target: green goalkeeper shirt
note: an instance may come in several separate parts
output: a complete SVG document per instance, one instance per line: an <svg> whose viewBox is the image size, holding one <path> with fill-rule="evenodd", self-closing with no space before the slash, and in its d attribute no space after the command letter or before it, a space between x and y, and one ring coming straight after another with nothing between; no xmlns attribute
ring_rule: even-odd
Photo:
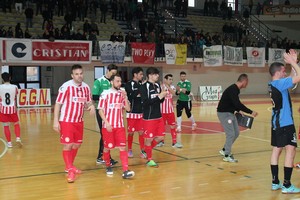
<svg viewBox="0 0 300 200"><path fill-rule="evenodd" d="M99 78L94 81L94 87L93 85L92 95L98 95L100 96L102 94L104 90L107 90L111 88L111 84L109 79L104 76L103 76ZM98 101L94 102L98 104Z"/></svg>
<svg viewBox="0 0 300 200"><path fill-rule="evenodd" d="M183 81L178 82L177 86L178 86L182 89L184 88L188 91L190 92L191 90L191 82L187 80ZM190 101L190 99L189 95L182 92L179 93L179 98L177 98L181 101Z"/></svg>

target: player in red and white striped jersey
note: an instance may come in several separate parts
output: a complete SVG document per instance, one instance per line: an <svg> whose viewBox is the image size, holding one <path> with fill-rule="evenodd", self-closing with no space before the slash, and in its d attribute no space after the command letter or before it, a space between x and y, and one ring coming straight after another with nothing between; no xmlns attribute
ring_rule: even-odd
<svg viewBox="0 0 300 200"><path fill-rule="evenodd" d="M59 89L59 91L54 109L54 116L53 129L61 134L60 139L62 145L63 143L63 157L65 164L66 168L65 169L68 173L68 182L70 183L75 181L75 174L82 172L73 165L74 160L77 154L78 149L81 145L83 137L83 119L84 109L87 109L91 114L95 114L95 108L92 102L91 96L91 92L89 86L83 82L83 71L81 65L72 65L72 73L71 75L72 79L64 83Z"/></svg>
<svg viewBox="0 0 300 200"><path fill-rule="evenodd" d="M177 140L175 117L173 105L173 95L175 95L176 90L175 86L172 85L173 79L173 78L172 74L166 74L164 78L164 82L161 86L163 91L166 91L167 93L163 102L161 105L161 109L162 115L165 125L167 124L170 125L170 128L172 140L172 146L178 148L182 148L182 145L179 140L178 143ZM162 141L156 146L162 146L164 145L164 141ZM180 140L180 138L177 138L179 139Z"/></svg>
<svg viewBox="0 0 300 200"><path fill-rule="evenodd" d="M123 114L123 110L130 111L130 106L128 101L126 91L120 90L121 84L121 79L120 75L116 74L111 76L111 83L112 87L110 89L106 90L100 95L98 107L100 117L102 118L103 123L102 127L102 131L104 143L103 157L106 165L106 171L107 175L112 175L113 171L110 162L110 150L114 148L114 147L118 147L120 151L120 159L122 164L123 172L122 178L130 178L134 176L134 172L129 170L128 169L128 155L126 149L126 133L124 125Z"/></svg>
<svg viewBox="0 0 300 200"><path fill-rule="evenodd" d="M1 75L3 80L4 84L0 85L0 120L3 124L4 128L4 133L7 140L7 145L10 149L12 147L11 138L10 127L10 122L15 124L14 125L14 130L16 137L16 141L19 146L23 145L22 144L20 137L20 130L19 119L16 110L16 100L18 92L18 89L16 85L10 84L10 80L11 78L9 74L10 73L5 72Z"/></svg>

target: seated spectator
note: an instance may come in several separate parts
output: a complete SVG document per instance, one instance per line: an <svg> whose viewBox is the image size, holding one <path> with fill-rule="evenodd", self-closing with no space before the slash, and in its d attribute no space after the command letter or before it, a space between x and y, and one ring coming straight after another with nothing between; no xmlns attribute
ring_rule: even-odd
<svg viewBox="0 0 300 200"><path fill-rule="evenodd" d="M67 40L71 39L70 29L66 26L68 25L64 25L61 30L60 37L60 39L65 40Z"/></svg>
<svg viewBox="0 0 300 200"><path fill-rule="evenodd" d="M60 39L60 33L59 28L55 28L54 33L55 40L56 39Z"/></svg>
<svg viewBox="0 0 300 200"><path fill-rule="evenodd" d="M110 36L110 40L108 40L114 42L118 41L117 35L116 32L112 32L114 33Z"/></svg>
<svg viewBox="0 0 300 200"><path fill-rule="evenodd" d="M14 36L12 28L13 27L9 27L7 31L6 36L8 38L13 38Z"/></svg>
<svg viewBox="0 0 300 200"><path fill-rule="evenodd" d="M74 36L73 39L76 40L86 40L86 38L84 34L83 35L83 31L79 28L78 30L77 28L77 32Z"/></svg>
<svg viewBox="0 0 300 200"><path fill-rule="evenodd" d="M27 38L32 38L32 36L29 32L28 28L26 28L25 31L24 37Z"/></svg>
<svg viewBox="0 0 300 200"><path fill-rule="evenodd" d="M1 24L0 29L0 37L6 37L7 35L6 29L5 31L3 24L2 26Z"/></svg>
<svg viewBox="0 0 300 200"><path fill-rule="evenodd" d="M116 37L118 37L118 41L121 42L125 41L124 40L124 38L122 32L119 32L119 35Z"/></svg>

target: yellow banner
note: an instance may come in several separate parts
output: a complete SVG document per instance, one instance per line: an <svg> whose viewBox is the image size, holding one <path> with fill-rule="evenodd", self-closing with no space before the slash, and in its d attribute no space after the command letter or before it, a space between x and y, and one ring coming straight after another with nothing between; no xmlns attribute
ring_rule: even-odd
<svg viewBox="0 0 300 200"><path fill-rule="evenodd" d="M179 65L183 65L186 64L187 56L187 44L177 44L175 45L177 56L176 54L176 59L175 64Z"/></svg>

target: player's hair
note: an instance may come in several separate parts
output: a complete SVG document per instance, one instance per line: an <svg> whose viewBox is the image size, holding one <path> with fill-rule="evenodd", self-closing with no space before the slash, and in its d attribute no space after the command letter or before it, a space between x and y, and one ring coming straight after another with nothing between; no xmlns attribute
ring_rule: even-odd
<svg viewBox="0 0 300 200"><path fill-rule="evenodd" d="M157 68L153 67L149 67L146 71L146 73L147 77L152 74L159 74L159 70Z"/></svg>
<svg viewBox="0 0 300 200"><path fill-rule="evenodd" d="M163 77L166 79L170 78L168 77L173 77L173 75L171 74L167 74Z"/></svg>
<svg viewBox="0 0 300 200"><path fill-rule="evenodd" d="M139 72L143 72L143 69L140 67L136 67L132 69L132 76L134 76L134 74L138 74Z"/></svg>
<svg viewBox="0 0 300 200"><path fill-rule="evenodd" d="M186 72L182 71L181 70L180 75L186 75Z"/></svg>
<svg viewBox="0 0 300 200"><path fill-rule="evenodd" d="M274 76L277 71L280 71L282 66L284 66L284 64L279 62L275 62L271 64L269 68L269 72L271 76Z"/></svg>
<svg viewBox="0 0 300 200"><path fill-rule="evenodd" d="M4 82L9 82L10 80L10 74L6 72L4 72L4 74L3 72L1 76Z"/></svg>
<svg viewBox="0 0 300 200"><path fill-rule="evenodd" d="M118 70L118 66L114 64L109 64L107 67L108 72L109 71L114 70Z"/></svg>
<svg viewBox="0 0 300 200"><path fill-rule="evenodd" d="M115 77L120 77L121 78L120 74L117 73L117 74L111 76L110 81L113 81Z"/></svg>
<svg viewBox="0 0 300 200"><path fill-rule="evenodd" d="M237 81L240 82L241 82L248 79L248 75L246 74L243 74L239 75L239 76Z"/></svg>
<svg viewBox="0 0 300 200"><path fill-rule="evenodd" d="M77 69L82 69L82 66L78 64L74 64L71 69L71 73L72 72Z"/></svg>

